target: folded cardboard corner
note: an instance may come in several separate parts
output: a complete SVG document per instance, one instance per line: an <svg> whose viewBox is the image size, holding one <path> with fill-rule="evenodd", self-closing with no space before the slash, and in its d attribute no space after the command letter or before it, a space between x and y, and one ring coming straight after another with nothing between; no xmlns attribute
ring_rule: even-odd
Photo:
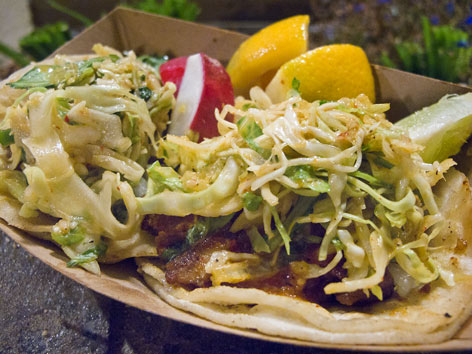
<svg viewBox="0 0 472 354"><path fill-rule="evenodd" d="M117 300L146 311L203 327L228 333L289 344L329 348L377 351L448 351L472 348L472 324L470 320L454 338L446 342L432 345L398 346L392 347L361 345L340 345L293 340L270 336L251 331L241 330L219 325L173 308L161 300L145 286L137 272L134 263L130 261L113 265L102 266L103 271L100 277L77 268L66 268L66 259L53 245L30 236L0 222L0 228L33 255L61 273L91 289ZM100 43L113 47L121 51L132 50L139 54L169 54L175 56L187 55L199 52L203 52L226 63L240 43L245 39L246 35L197 24L122 8L118 8L57 50L55 54L83 54L91 52L93 44ZM470 88L378 66L372 65L376 80L378 102L391 102L391 119L397 119L434 102L446 94L470 92Z"/></svg>

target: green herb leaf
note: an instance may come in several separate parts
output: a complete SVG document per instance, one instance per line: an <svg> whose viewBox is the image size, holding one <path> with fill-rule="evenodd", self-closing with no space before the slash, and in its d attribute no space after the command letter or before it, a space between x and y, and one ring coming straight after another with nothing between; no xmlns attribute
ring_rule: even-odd
<svg viewBox="0 0 472 354"><path fill-rule="evenodd" d="M85 235L84 231L81 227L77 226L65 234L54 232L50 233L53 240L59 244L64 246L68 246L76 244L80 242L84 239Z"/></svg>
<svg viewBox="0 0 472 354"><path fill-rule="evenodd" d="M199 218L199 219L192 228L189 229L187 233L186 239L186 243L189 247L195 243L199 240L206 236L208 234L209 226L209 222L208 218Z"/></svg>
<svg viewBox="0 0 472 354"><path fill-rule="evenodd" d="M234 214L218 217L199 217L197 221L193 227L188 230L186 238L185 250L191 246L196 242L208 235L224 227L233 218Z"/></svg>
<svg viewBox="0 0 472 354"><path fill-rule="evenodd" d="M166 55L161 57L157 56L142 55L137 59L141 61L144 63L150 65L158 74L160 65L161 65L169 60L169 57Z"/></svg>
<svg viewBox="0 0 472 354"><path fill-rule="evenodd" d="M148 101L152 96L153 95L153 91L147 87L139 87L137 91L139 97L143 99L144 101Z"/></svg>
<svg viewBox="0 0 472 354"><path fill-rule="evenodd" d="M109 56L110 60L114 63L116 63L120 58L119 56L114 54L110 54Z"/></svg>
<svg viewBox="0 0 472 354"><path fill-rule="evenodd" d="M91 262L96 260L101 256L102 256L106 253L107 247L106 243L101 242L94 247L73 258L68 262L67 263L67 267L74 267L78 265Z"/></svg>
<svg viewBox="0 0 472 354"><path fill-rule="evenodd" d="M71 84L74 85L82 85L88 83L92 81L91 79L96 76L97 73L93 66L93 64L98 62L102 62L107 58L105 57L95 57L97 58L92 58L87 60L81 61L77 63L78 69L76 80Z"/></svg>
<svg viewBox="0 0 472 354"><path fill-rule="evenodd" d="M54 83L51 82L50 77L51 73L59 66L49 65L39 65L30 70L17 81L12 83L6 84L17 89L27 89L35 87L43 87L47 88L54 87Z"/></svg>
<svg viewBox="0 0 472 354"><path fill-rule="evenodd" d="M291 166L286 169L285 175L291 179L295 182L301 187L310 189L316 192L323 193L329 192L330 188L328 182L318 177L313 167L309 165L301 165L297 166Z"/></svg>
<svg viewBox="0 0 472 354"><path fill-rule="evenodd" d="M293 208L292 208L285 221L285 224L289 230L290 231L292 224L296 218L307 215L312 208L316 200L316 199L312 197L300 196Z"/></svg>
<svg viewBox="0 0 472 354"><path fill-rule="evenodd" d="M332 242L336 250L337 251L341 251L346 249L346 247L341 241L338 237L336 237L330 242Z"/></svg>
<svg viewBox="0 0 472 354"><path fill-rule="evenodd" d="M263 134L262 130L258 124L253 120L247 117L243 117L236 122L238 129L241 135L244 139L250 148L258 153L265 159L269 159L271 155L271 151L269 149L261 148L254 140Z"/></svg>
<svg viewBox="0 0 472 354"><path fill-rule="evenodd" d="M170 261L181 253L182 253L182 249L179 247L171 247L164 249L162 253L158 256L166 262L168 262Z"/></svg>
<svg viewBox="0 0 472 354"><path fill-rule="evenodd" d="M39 65L30 70L17 81L12 83L8 83L9 86L19 89L28 89L38 87L50 88L53 87L57 88L61 83L65 86L82 85L91 81L96 76L96 71L93 67L93 63L105 61L105 57L99 57L86 60L75 63L69 63L64 66L50 65Z"/></svg>
<svg viewBox="0 0 472 354"><path fill-rule="evenodd" d="M242 106L242 110L245 111L249 110L251 108L256 108L258 107L254 104L250 103L247 103Z"/></svg>
<svg viewBox="0 0 472 354"><path fill-rule="evenodd" d="M243 204L246 209L250 211L257 211L262 201L262 197L252 192L247 192L242 195L243 203Z"/></svg>
<svg viewBox="0 0 472 354"><path fill-rule="evenodd" d="M208 233L210 234L216 231L221 229L231 221L234 215L235 214L231 214L227 215L218 217L211 217L207 218L209 223Z"/></svg>
<svg viewBox="0 0 472 354"><path fill-rule="evenodd" d="M292 89L298 92L299 94L300 82L296 77L294 77L291 84L292 85Z"/></svg>
<svg viewBox="0 0 472 354"><path fill-rule="evenodd" d="M5 147L6 147L14 143L14 137L15 136L11 135L11 129L8 129L4 130L0 130L0 144Z"/></svg>

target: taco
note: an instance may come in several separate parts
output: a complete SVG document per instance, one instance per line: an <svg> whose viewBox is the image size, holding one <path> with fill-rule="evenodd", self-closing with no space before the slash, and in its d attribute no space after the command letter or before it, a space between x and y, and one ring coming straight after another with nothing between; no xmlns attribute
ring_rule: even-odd
<svg viewBox="0 0 472 354"><path fill-rule="evenodd" d="M152 66L156 61L96 45L94 57L63 57L33 66L7 80L0 93L0 217L10 224L56 243L70 258L69 266L79 266L99 274L99 262L114 262L134 256L145 281L169 304L224 325L258 330L268 334L328 343L403 344L440 342L452 336L470 315L472 299L472 220L472 199L467 176L453 167L455 163L448 155L440 161L425 162L422 157L423 146L410 139L405 130L385 119L389 104L372 104L366 96L332 102L303 100L294 89L288 100L274 105L262 89L252 88L249 99L239 98L215 113L220 135L198 142L196 135L178 136L166 134L171 110L175 109L175 84L161 82L158 71ZM471 94L443 99L448 105L470 102ZM435 138L422 142L428 146L442 141ZM455 129L466 130L463 125L454 125Z"/></svg>
<svg viewBox="0 0 472 354"><path fill-rule="evenodd" d="M146 171L139 162L147 161L155 146L157 138L166 125L174 99L175 84L161 85L155 69L137 58L133 52L124 55L110 48L96 45L94 55L60 56L30 66L13 75L2 83L0 90L0 120L1 150L0 165L1 217L9 224L56 243L70 259L68 266L80 266L94 273L101 273L97 260L108 263L139 256L156 256L153 237L139 231L138 222L141 218L136 213L135 198L146 186L142 177Z"/></svg>
<svg viewBox="0 0 472 354"><path fill-rule="evenodd" d="M369 344L406 344L440 342L452 336L469 316L472 280L470 276L471 196L469 181L465 175L451 167L456 163L451 159L426 164L419 153L424 149L413 142L402 130L385 119L384 113L389 107L384 104L371 104L365 96L333 102L306 102L296 95L281 104L273 105L261 89L252 89L251 100L237 99L234 107L227 106L219 116L221 136L198 144L181 137L168 136L161 140L157 156L167 165L178 170L184 184L214 177L210 187L199 193L203 194L216 187L220 191L210 204L193 209L193 204L182 191L168 190L138 200L139 209L146 213L141 227L156 237L159 258L137 260L146 282L164 299L172 305L225 325L257 330L269 334L319 342ZM233 114L236 124L225 121L225 114ZM470 94L459 98L444 98L443 105L449 100L470 99Z"/></svg>

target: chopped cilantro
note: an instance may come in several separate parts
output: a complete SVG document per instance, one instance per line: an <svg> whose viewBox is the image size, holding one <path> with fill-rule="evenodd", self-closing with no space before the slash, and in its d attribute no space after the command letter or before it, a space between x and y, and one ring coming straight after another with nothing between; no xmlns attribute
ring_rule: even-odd
<svg viewBox="0 0 472 354"><path fill-rule="evenodd" d="M105 243L101 242L94 247L74 257L68 262L67 263L67 267L74 267L78 265L91 262L96 260L101 256L105 254L107 249L107 245Z"/></svg>
<svg viewBox="0 0 472 354"><path fill-rule="evenodd" d="M4 130L0 130L0 144L5 147L6 147L14 143L14 137L15 136L11 135L11 129L8 129Z"/></svg>
<svg viewBox="0 0 472 354"><path fill-rule="evenodd" d="M148 101L152 96L153 93L152 90L147 87L143 86L145 87L142 87L138 88L137 92L139 97L143 99L144 101Z"/></svg>
<svg viewBox="0 0 472 354"><path fill-rule="evenodd" d="M295 77L294 77L291 84L292 85L292 89L298 92L299 94L300 90L299 92L300 86L300 81Z"/></svg>
<svg viewBox="0 0 472 354"><path fill-rule="evenodd" d="M243 204L246 209L250 211L257 211L262 201L262 197L252 192L245 192L242 197L243 201Z"/></svg>

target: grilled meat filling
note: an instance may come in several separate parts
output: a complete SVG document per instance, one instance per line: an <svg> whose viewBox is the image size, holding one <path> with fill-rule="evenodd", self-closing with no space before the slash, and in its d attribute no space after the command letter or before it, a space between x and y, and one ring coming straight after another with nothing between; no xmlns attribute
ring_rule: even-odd
<svg viewBox="0 0 472 354"><path fill-rule="evenodd" d="M341 262L328 273L317 278L305 280L291 270L288 264L269 276L251 279L234 284L225 285L243 288L256 288L274 294L298 298L319 304L328 304L339 303L346 306L363 305L378 301L377 297L369 295L361 290L331 295L325 294L324 288L327 284L340 281L348 275ZM197 288L211 286L210 274L206 273L205 268L213 252L225 250L238 253L253 253L252 248L247 235L243 232L235 234L222 230L202 239L167 263L165 267L166 280L170 284L190 290ZM155 236L159 255L167 248L180 243L185 240L188 231L198 219L195 215L180 217L161 215L148 215L143 219L142 228ZM323 261L318 260L319 246L314 243L306 247L301 256L304 261L311 264L316 264L321 267L326 267L333 258L334 254L328 255L327 259ZM384 279L379 285L382 290L384 300L391 297L394 291L393 279L387 269Z"/></svg>
<svg viewBox="0 0 472 354"><path fill-rule="evenodd" d="M218 232L197 242L193 247L176 257L166 264L165 269L166 280L169 284L181 286L187 289L193 289L199 287L207 287L211 286L210 276L205 270L205 266L208 262L213 252L217 251L226 250L239 253L245 252L246 253L252 249L245 233L232 234L228 232Z"/></svg>
<svg viewBox="0 0 472 354"><path fill-rule="evenodd" d="M183 242L186 238L188 230L194 225L197 220L196 215L190 215L183 217L170 216L154 214L155 215L146 215L143 220L141 227L155 237L155 242L158 254L161 255L164 250L169 247Z"/></svg>

